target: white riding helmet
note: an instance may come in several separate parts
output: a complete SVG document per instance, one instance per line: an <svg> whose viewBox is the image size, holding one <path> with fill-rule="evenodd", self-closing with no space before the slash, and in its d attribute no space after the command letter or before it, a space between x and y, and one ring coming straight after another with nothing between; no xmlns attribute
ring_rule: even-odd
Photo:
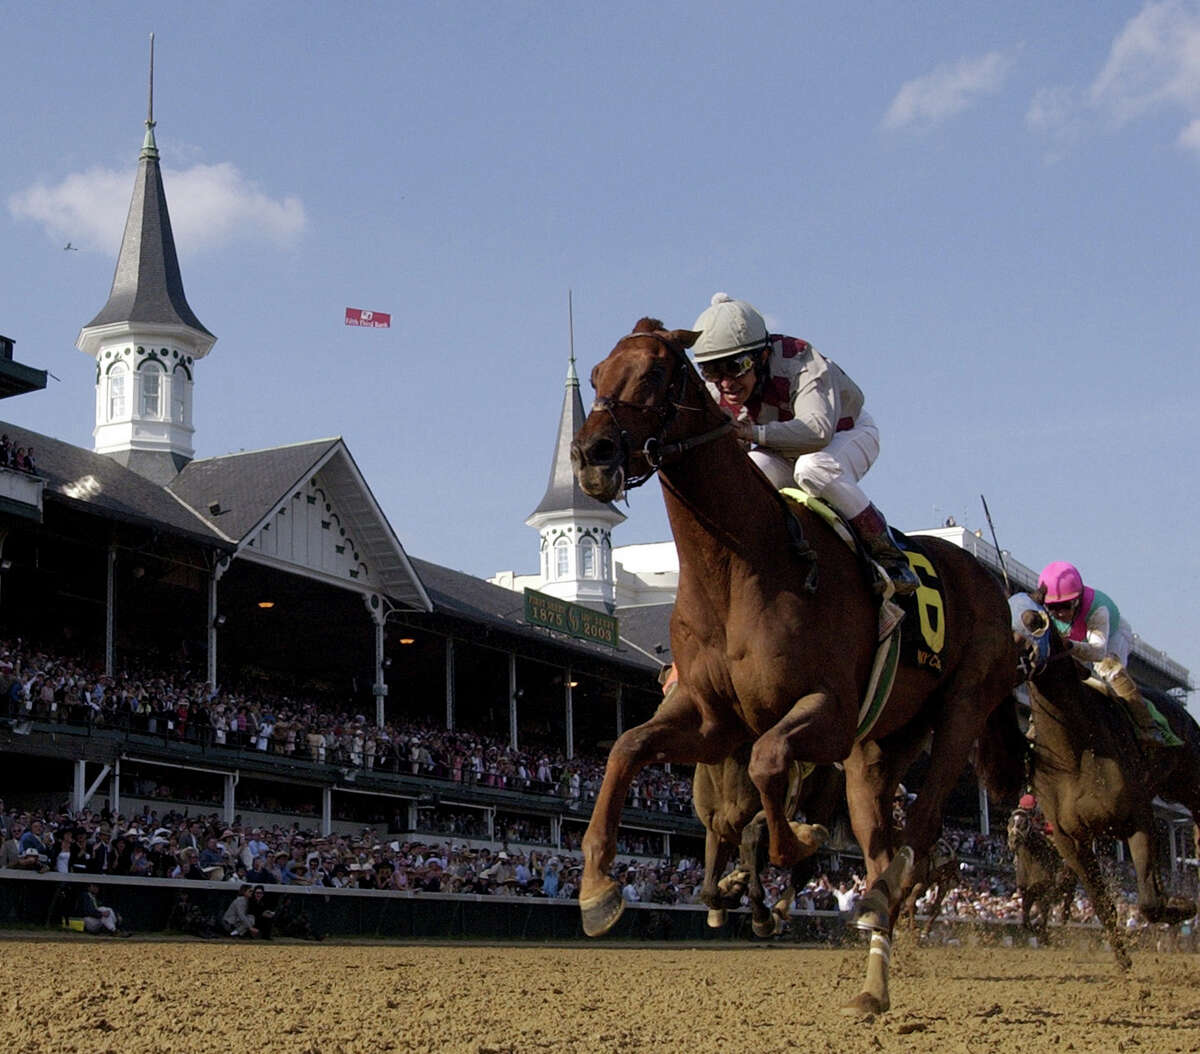
<svg viewBox="0 0 1200 1054"><path fill-rule="evenodd" d="M763 349L767 342L767 330L762 315L749 303L729 297L726 293L718 292L712 297L710 306L700 314L692 328L702 333L692 349L696 363L701 363L740 354L745 354Z"/></svg>

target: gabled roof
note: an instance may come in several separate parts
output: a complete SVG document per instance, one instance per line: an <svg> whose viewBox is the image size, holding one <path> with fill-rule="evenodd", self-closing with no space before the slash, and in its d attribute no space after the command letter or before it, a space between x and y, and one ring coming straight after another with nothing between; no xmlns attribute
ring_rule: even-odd
<svg viewBox="0 0 1200 1054"><path fill-rule="evenodd" d="M526 521L530 525L547 514L572 513L598 517L616 525L626 518L613 504L601 502L586 494L578 484L570 459L570 446L586 417L583 407L573 356L569 364L563 403L547 489L541 501Z"/></svg>
<svg viewBox="0 0 1200 1054"><path fill-rule="evenodd" d="M202 541L232 550L232 542L168 491L106 456L14 425L0 422L0 431L9 436L15 446L33 447L37 475L46 480L43 499L75 505L112 518L151 525L163 525Z"/></svg>
<svg viewBox="0 0 1200 1054"><path fill-rule="evenodd" d="M188 304L184 291L156 149L151 130L140 156L133 193L108 302L84 329L125 322L186 327L199 332L212 342L216 339L199 321Z"/></svg>
<svg viewBox="0 0 1200 1054"><path fill-rule="evenodd" d="M669 622L675 606L673 602L619 608L615 613L618 619L621 638L640 651L651 661L663 664L672 662Z"/></svg>
<svg viewBox="0 0 1200 1054"><path fill-rule="evenodd" d="M319 472L329 499L352 527L352 534L370 566L377 569L384 592L394 600L421 610L429 610L429 599L404 550L340 436L253 451L191 461L168 486L170 490L213 527L232 537L246 556L252 551L247 546L265 523Z"/></svg>
<svg viewBox="0 0 1200 1054"><path fill-rule="evenodd" d="M585 653L590 657L622 662L649 671L655 668L654 660L645 655L641 648L629 648L626 641L617 652L606 646L565 636L524 622L524 604L522 594L507 588L494 585L482 579L414 557L413 564L427 588L435 613L459 617L481 625L489 625L515 635L544 642L551 642L558 647ZM621 638L625 636L622 625Z"/></svg>

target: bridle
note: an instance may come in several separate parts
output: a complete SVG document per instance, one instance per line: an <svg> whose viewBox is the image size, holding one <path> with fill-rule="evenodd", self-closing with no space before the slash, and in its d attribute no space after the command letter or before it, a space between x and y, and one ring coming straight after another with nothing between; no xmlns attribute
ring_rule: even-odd
<svg viewBox="0 0 1200 1054"><path fill-rule="evenodd" d="M733 430L733 420L727 420L712 430L667 443L662 440L664 435L682 410L700 411L702 407L686 405L684 401L693 372L684 350L659 331L630 333L619 341L617 346L633 338L652 337L671 352L676 362L676 374L668 387L663 401L649 406L605 396L596 396L591 409L606 412L619 432L619 443L623 462L627 467L631 454L630 434L617 416L619 410L655 414L659 418L657 431L646 439L638 453L643 458L647 470L640 474L628 474L624 482L625 490L635 488L652 478L666 460L713 441Z"/></svg>

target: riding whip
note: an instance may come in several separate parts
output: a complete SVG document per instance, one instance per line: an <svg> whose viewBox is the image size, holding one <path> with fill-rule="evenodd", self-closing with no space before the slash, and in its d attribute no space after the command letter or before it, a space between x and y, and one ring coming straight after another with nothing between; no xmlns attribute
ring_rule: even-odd
<svg viewBox="0 0 1200 1054"><path fill-rule="evenodd" d="M992 520L985 497L981 494L981 500L997 554L1005 585L1007 594L1011 595L1012 589L1007 570L1004 552L1000 549Z"/></svg>

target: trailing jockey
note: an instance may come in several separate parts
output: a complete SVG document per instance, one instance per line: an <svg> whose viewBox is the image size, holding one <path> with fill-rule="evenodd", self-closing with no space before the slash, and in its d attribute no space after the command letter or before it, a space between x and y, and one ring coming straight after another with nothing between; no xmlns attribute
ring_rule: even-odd
<svg viewBox="0 0 1200 1054"><path fill-rule="evenodd" d="M1070 655L1081 665L1090 669L1124 705L1133 721L1139 739L1167 746L1180 745L1180 740L1160 728L1136 684L1126 669L1133 635L1130 624L1122 618L1114 601L1102 591L1084 586L1081 574L1075 566L1065 561L1055 561L1045 567L1039 576L1038 587L1045 590L1044 602L1053 623Z"/></svg>

